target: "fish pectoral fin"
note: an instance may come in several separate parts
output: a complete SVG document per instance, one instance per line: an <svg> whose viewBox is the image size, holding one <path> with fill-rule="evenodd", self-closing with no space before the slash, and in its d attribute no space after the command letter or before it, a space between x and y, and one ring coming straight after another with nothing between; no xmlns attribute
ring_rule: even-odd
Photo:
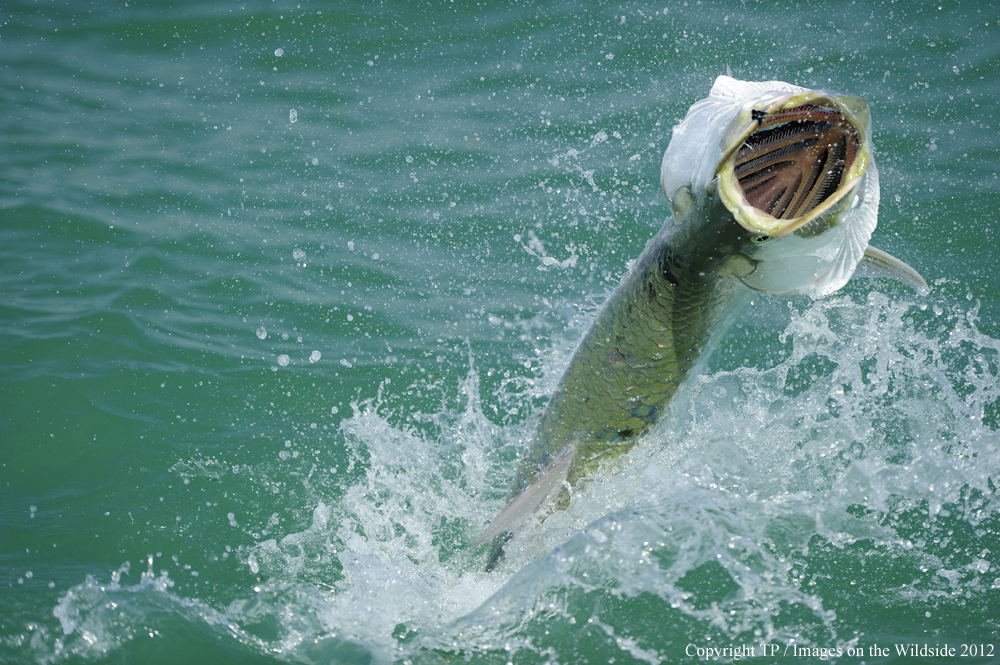
<svg viewBox="0 0 1000 665"><path fill-rule="evenodd" d="M527 517L534 515L555 499L562 490L575 456L576 451L574 445L567 445L558 453L550 464L519 494L503 510L490 524L473 546L474 549L486 542L504 533L512 533Z"/></svg>
<svg viewBox="0 0 1000 665"><path fill-rule="evenodd" d="M853 278L886 278L895 280L903 283L920 293L926 293L930 291L928 285L918 272L901 260L879 249L869 246L865 251L863 258L853 274Z"/></svg>

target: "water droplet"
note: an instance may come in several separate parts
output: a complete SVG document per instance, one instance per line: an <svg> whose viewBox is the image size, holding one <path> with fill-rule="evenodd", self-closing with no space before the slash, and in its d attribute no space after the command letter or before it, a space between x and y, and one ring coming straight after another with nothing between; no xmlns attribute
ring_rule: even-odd
<svg viewBox="0 0 1000 665"><path fill-rule="evenodd" d="M321 359L321 353L317 350L313 350L309 357L309 363L315 363Z"/></svg>
<svg viewBox="0 0 1000 665"><path fill-rule="evenodd" d="M278 356L277 361L280 366L284 367L288 365L290 361L290 357L286 354L282 354Z"/></svg>
<svg viewBox="0 0 1000 665"><path fill-rule="evenodd" d="M277 48L274 53L276 57L280 57L284 54L283 48Z"/></svg>
<svg viewBox="0 0 1000 665"><path fill-rule="evenodd" d="M339 411L338 407L336 406L335 406L331 408L331 413L334 415L336 415Z"/></svg>
<svg viewBox="0 0 1000 665"><path fill-rule="evenodd" d="M297 112L294 108L289 110L289 120L292 124L293 123L297 122Z"/></svg>
<svg viewBox="0 0 1000 665"><path fill-rule="evenodd" d="M256 334L261 340L266 339L267 335L267 332L264 326L262 326L256 330Z"/></svg>

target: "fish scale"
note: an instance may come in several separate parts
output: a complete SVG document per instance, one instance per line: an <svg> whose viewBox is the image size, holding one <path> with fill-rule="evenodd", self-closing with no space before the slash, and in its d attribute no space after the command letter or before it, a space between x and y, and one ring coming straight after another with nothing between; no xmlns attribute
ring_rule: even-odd
<svg viewBox="0 0 1000 665"><path fill-rule="evenodd" d="M597 319L581 343L544 412L530 446L523 457L508 499L513 499L542 471L565 446L572 444L577 451L566 478L571 485L594 471L600 463L626 452L652 427L699 357L717 319L730 301L735 286L731 277L719 273L716 266L725 246L732 245L742 229L717 206L719 222L699 227L686 219L669 220L651 241L625 279L598 314ZM494 549L501 548L503 541L494 544Z"/></svg>

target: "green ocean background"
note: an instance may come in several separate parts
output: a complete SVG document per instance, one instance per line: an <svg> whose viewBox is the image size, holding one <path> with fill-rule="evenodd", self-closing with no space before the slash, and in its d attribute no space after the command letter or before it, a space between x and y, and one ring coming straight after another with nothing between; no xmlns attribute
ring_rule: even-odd
<svg viewBox="0 0 1000 665"><path fill-rule="evenodd" d="M683 663L687 662L1000 663L1000 252L1000 6L987 2L675 0L660 2L39 1L4 0L0 19L0 663ZM601 304L668 214L658 171L672 128L727 70L735 77L846 91L869 100L883 197L873 244L911 263L932 285L926 296L885 280L857 280L825 300L758 294L676 400L666 420L614 469L575 494L569 508L513 541L505 565L490 575L472 544L502 506L520 454L571 353Z"/></svg>

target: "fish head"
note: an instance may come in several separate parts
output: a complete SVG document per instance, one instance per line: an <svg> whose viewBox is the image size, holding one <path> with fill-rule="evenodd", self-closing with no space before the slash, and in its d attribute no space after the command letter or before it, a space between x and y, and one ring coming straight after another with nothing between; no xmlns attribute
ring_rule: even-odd
<svg viewBox="0 0 1000 665"><path fill-rule="evenodd" d="M867 102L857 97L826 91L810 90L779 82L750 83L720 76L708 98L694 105L668 148L661 177L665 190L685 186L706 208L722 206L743 230L741 252L754 268L736 276L752 289L776 293L803 293L817 298L840 289L851 277L864 255L876 223L879 194L878 178L871 152L871 123ZM680 150L692 150L698 138L704 141L697 159L681 167ZM672 154L679 133L681 140Z"/></svg>

